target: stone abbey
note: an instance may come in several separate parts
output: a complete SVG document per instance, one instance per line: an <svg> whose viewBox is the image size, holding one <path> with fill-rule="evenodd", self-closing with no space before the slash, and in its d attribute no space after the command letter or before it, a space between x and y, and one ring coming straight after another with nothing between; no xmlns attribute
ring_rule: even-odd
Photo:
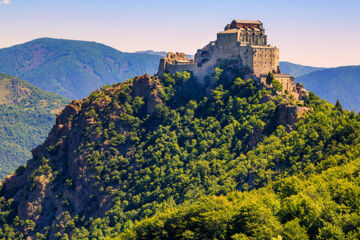
<svg viewBox="0 0 360 240"><path fill-rule="evenodd" d="M308 92L299 84L295 84L294 78L287 74L281 74L279 64L279 49L267 43L267 37L261 21L233 20L231 23L226 25L225 29L217 34L217 39L211 42L201 49L197 50L194 59L188 59L184 53L168 53L166 57L162 58L159 63L158 76L162 76L166 73L171 73L187 71L192 72L195 77L202 81L204 77L210 75L213 71L219 59L224 59L237 60L239 67L247 73L246 78L251 78L256 81L266 84L266 77L269 72L273 73L275 78L282 84L284 92L286 90L294 95L296 99L303 99Z"/></svg>

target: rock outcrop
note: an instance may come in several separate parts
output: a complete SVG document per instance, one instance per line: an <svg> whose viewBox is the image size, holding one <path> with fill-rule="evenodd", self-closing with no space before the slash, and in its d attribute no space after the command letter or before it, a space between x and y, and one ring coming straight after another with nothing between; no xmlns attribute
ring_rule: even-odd
<svg viewBox="0 0 360 240"><path fill-rule="evenodd" d="M286 104L283 104L279 105L276 111L276 125L283 125L285 126L287 131L291 131L293 127L297 122L300 118L302 118L308 113L312 110L307 107L301 106L293 106Z"/></svg>
<svg viewBox="0 0 360 240"><path fill-rule="evenodd" d="M136 77L133 82L133 89L134 95L142 98L145 100L146 104L147 113L150 114L154 112L156 105L160 104L163 102L162 101L159 97L159 92L161 88L160 84L156 81L154 81L148 74L144 74L146 75Z"/></svg>
<svg viewBox="0 0 360 240"><path fill-rule="evenodd" d="M125 90L129 96L142 98L144 103L143 109L148 114L154 113L156 105L163 103L160 97L161 85L147 74L136 78L132 81L121 83L114 87L95 91L86 99L73 101L58 114L55 124L44 143L32 150L33 159L29 160L26 167L7 177L3 184L3 190L12 195L17 207L17 214L21 220L32 220L36 226L35 231L43 231L44 227L53 225L62 226L66 225L66 217L62 217L66 211L71 210L72 214L80 213L88 218L102 217L111 206L112 200L112 195L101 191L93 168L89 164L92 152L82 152L80 147L90 142L94 143L104 141L101 147L97 149L101 154L109 147L103 139L103 134L97 130L99 126L99 120L114 124L117 134L127 137L129 127L127 121L121 118L126 110L121 103ZM126 145L120 150L123 156L131 156L131 150ZM21 230L26 234L30 229L25 227Z"/></svg>

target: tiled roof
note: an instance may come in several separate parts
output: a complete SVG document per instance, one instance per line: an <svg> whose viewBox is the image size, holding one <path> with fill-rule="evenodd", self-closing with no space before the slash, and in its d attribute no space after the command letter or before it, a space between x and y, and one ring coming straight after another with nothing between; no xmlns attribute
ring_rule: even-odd
<svg viewBox="0 0 360 240"><path fill-rule="evenodd" d="M248 20L237 20L235 19L234 21L239 24L243 23L244 24L262 24L262 22L258 20L254 21Z"/></svg>

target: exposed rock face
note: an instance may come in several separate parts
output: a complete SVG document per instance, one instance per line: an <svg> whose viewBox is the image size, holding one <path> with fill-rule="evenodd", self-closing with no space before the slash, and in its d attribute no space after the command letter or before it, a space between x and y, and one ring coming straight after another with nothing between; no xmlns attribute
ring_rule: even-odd
<svg viewBox="0 0 360 240"><path fill-rule="evenodd" d="M288 132L292 131L296 123L308 113L312 110L311 109L307 107L301 106L295 106L287 104L280 104L277 108L275 113L273 126L276 126L281 125L285 126L286 131ZM253 133L250 135L247 143L250 148L254 147L261 139L264 135L264 132L257 129L255 129ZM272 97L268 95L266 95L260 99L261 104L262 103L266 103L272 101Z"/></svg>
<svg viewBox="0 0 360 240"><path fill-rule="evenodd" d="M162 103L159 94L161 87L158 81L153 79L148 75L137 77L131 82L122 83L117 86L100 91L95 91L86 99L74 101L67 105L57 117L56 124L52 129L46 141L41 145L32 150L33 157L22 172L6 177L3 190L9 193L14 193L13 198L17 205L17 215L23 220L29 219L36 223L36 231L42 231L47 226L65 226L67 217L64 213L71 210L73 216L79 213L83 214L86 218L92 218L102 217L112 205L112 195L99 190L100 185L96 183L96 175L90 165L88 157L92 152L82 152L79 147L91 142L102 142L102 136L96 129L99 123L99 117L114 124L117 132L127 138L129 126L120 117L124 112L124 108L119 101L114 101L125 90L133 97L142 97L145 105L144 109L148 114L152 113L157 105ZM125 145L123 149L119 149L124 156L131 156L131 150ZM108 148L106 140L98 150L100 154ZM29 229L25 228L21 230L26 234Z"/></svg>
<svg viewBox="0 0 360 240"><path fill-rule="evenodd" d="M147 113L151 114L155 111L155 107L159 104L162 104L162 100L159 97L157 91L155 91L148 96L147 105Z"/></svg>
<svg viewBox="0 0 360 240"><path fill-rule="evenodd" d="M146 75L136 77L133 82L133 91L135 95L136 96L141 97L145 100L146 104L147 113L151 114L152 113L154 112L156 105L161 104L162 100L159 98L158 93L161 87L159 83L155 81L153 81L149 75L145 74Z"/></svg>
<svg viewBox="0 0 360 240"><path fill-rule="evenodd" d="M260 140L263 136L262 132L258 130L255 130L253 134L251 135L250 135L248 143L249 147L251 147L251 148L255 146Z"/></svg>
<svg viewBox="0 0 360 240"><path fill-rule="evenodd" d="M41 213L42 203L45 197L49 195L49 184L51 176L40 175L38 178L36 178L33 184L35 185L33 190L29 195L26 202L24 201L20 202L18 209L19 217L22 219L29 219L34 221L38 221Z"/></svg>
<svg viewBox="0 0 360 240"><path fill-rule="evenodd" d="M143 97L148 96L153 88L153 81L149 75L147 74L144 75L135 77L134 81L133 82L133 91L136 96Z"/></svg>
<svg viewBox="0 0 360 240"><path fill-rule="evenodd" d="M276 113L277 125L283 125L285 126L287 131L291 131L293 127L297 122L300 118L304 117L306 113L307 113L311 110L307 107L299 106L290 106L286 104L282 104L278 106Z"/></svg>
<svg viewBox="0 0 360 240"><path fill-rule="evenodd" d="M80 113L83 101L84 100L71 102L57 117L56 124L51 131L47 139L43 144L32 150L33 158L29 161L25 170L22 174L15 175L10 177L5 181L4 186L5 191L10 192L16 191L14 197L14 201L18 203L18 216L22 219L28 219L34 221L38 230L56 221L55 216L65 210L61 199L56 196L58 194L69 196L68 200L74 204L74 210L77 211L85 206L80 206L89 196L88 192L97 192L85 179L79 179L77 183L80 188L69 194L70 190L64 187L62 179L71 178L78 179L77 177L81 171L85 173L81 165L81 157L74 154L74 147L81 142L81 135L82 127L86 127L86 121L83 121L84 116ZM83 123L76 127L72 122L73 118L77 118ZM57 176L53 176L51 168L58 169L57 174L64 175L61 177ZM22 229L26 233L28 229ZM54 149L50 150L52 146ZM44 167L39 168L40 165Z"/></svg>

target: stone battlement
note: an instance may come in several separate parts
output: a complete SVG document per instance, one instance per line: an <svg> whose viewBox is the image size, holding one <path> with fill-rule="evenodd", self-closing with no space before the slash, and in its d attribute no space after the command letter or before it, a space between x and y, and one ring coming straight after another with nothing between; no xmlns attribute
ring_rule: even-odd
<svg viewBox="0 0 360 240"><path fill-rule="evenodd" d="M173 64L179 64L188 63L192 63L195 61L192 59L188 59L185 53L180 53L176 52L176 53L169 52L166 58L168 63Z"/></svg>
<svg viewBox="0 0 360 240"><path fill-rule="evenodd" d="M157 75L161 76L165 73L173 73L178 72L189 71L193 72L196 68L196 64L195 64L193 59L188 59L185 53L175 53L169 52L166 57L161 58L160 60L158 72Z"/></svg>

